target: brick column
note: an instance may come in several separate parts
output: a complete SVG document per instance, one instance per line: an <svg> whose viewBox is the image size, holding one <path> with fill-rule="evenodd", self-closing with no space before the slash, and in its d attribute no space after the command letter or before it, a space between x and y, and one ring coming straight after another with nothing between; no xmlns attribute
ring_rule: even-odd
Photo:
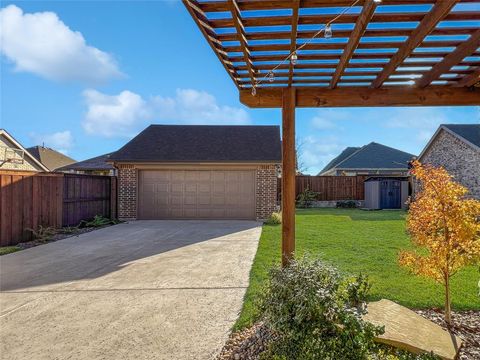
<svg viewBox="0 0 480 360"><path fill-rule="evenodd" d="M118 213L119 219L124 220L135 220L137 215L137 171L133 165L119 165L118 174Z"/></svg>
<svg viewBox="0 0 480 360"><path fill-rule="evenodd" d="M276 166L272 164L273 165L263 165L258 167L256 171L256 218L259 220L266 220L273 212L277 211L277 175Z"/></svg>

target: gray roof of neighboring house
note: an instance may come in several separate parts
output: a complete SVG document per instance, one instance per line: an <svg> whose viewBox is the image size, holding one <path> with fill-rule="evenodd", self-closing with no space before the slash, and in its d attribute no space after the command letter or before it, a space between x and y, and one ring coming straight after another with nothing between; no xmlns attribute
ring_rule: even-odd
<svg viewBox="0 0 480 360"><path fill-rule="evenodd" d="M50 170L52 171L64 166L71 164L75 162L75 160L53 149L41 146L34 146L26 149L29 153L39 161Z"/></svg>
<svg viewBox="0 0 480 360"><path fill-rule="evenodd" d="M348 148L343 152L352 152L349 156L344 157L343 160L337 162L328 169L321 172L322 173L329 170L334 169L408 169L408 163L415 155L377 143L373 142L354 151L355 148ZM338 156L342 156L343 153Z"/></svg>
<svg viewBox="0 0 480 360"><path fill-rule="evenodd" d="M476 146L480 147L480 124L445 124L440 126L442 126L448 129Z"/></svg>
<svg viewBox="0 0 480 360"><path fill-rule="evenodd" d="M80 170L84 171L93 170L114 170L113 164L106 162L109 160L112 153L107 153L109 154L105 154L92 158L88 159L65 166L56 170L64 171L69 170Z"/></svg>
<svg viewBox="0 0 480 360"><path fill-rule="evenodd" d="M278 126L218 126L196 125L151 125L116 152L112 153L109 159L114 161L155 162L281 162L281 154L280 130Z"/></svg>
<svg viewBox="0 0 480 360"><path fill-rule="evenodd" d="M347 158L360 149L360 147L348 147L344 150L336 157L325 166L319 173L323 173L333 168L338 164Z"/></svg>

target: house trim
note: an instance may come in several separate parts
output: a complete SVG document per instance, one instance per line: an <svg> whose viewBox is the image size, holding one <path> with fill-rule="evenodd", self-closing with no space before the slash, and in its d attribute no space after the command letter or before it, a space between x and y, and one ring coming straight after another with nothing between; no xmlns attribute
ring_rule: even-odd
<svg viewBox="0 0 480 360"><path fill-rule="evenodd" d="M472 143L466 139L455 132L451 130L447 127L443 125L441 125L434 134L423 150L419 156L419 159L423 159L422 158L432 145L442 130L446 131L449 134L455 137L468 145L474 149L480 151L480 147Z"/></svg>
<svg viewBox="0 0 480 360"><path fill-rule="evenodd" d="M44 171L46 172L50 172L51 171L26 150L16 139L5 130L4 129L0 129L0 136L4 135L7 139L21 150L37 165Z"/></svg>

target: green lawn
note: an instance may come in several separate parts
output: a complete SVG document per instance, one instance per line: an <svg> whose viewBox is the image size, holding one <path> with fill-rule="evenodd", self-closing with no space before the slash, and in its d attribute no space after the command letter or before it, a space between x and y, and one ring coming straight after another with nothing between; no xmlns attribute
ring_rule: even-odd
<svg viewBox="0 0 480 360"><path fill-rule="evenodd" d="M15 252L21 250L19 247L15 246L6 246L4 247L0 247L0 256Z"/></svg>
<svg viewBox="0 0 480 360"><path fill-rule="evenodd" d="M313 256L319 256L347 274L367 273L372 283L371 300L387 298L411 308L439 307L443 305L443 288L431 280L411 275L404 269L399 267L397 260L399 250L410 247L409 239L405 231L405 211L379 211L373 212L345 209L310 209L296 211L296 238L297 256L306 252ZM250 275L250 284L246 294L242 312L235 326L235 331L253 323L258 315L256 300L272 264L280 262L281 234L281 225L270 226L264 225L258 249ZM452 278L453 309L480 309L480 299L477 285L480 275L476 267L468 267Z"/></svg>

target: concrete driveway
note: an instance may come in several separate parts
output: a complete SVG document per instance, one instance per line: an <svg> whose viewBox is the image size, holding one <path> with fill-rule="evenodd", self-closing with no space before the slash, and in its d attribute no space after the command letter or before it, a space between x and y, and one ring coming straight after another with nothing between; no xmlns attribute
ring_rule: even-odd
<svg viewBox="0 0 480 360"><path fill-rule="evenodd" d="M212 359L218 353L238 315L248 282L248 276L261 232L260 223L244 221L139 221L118 225L0 257L0 359L182 359Z"/></svg>

